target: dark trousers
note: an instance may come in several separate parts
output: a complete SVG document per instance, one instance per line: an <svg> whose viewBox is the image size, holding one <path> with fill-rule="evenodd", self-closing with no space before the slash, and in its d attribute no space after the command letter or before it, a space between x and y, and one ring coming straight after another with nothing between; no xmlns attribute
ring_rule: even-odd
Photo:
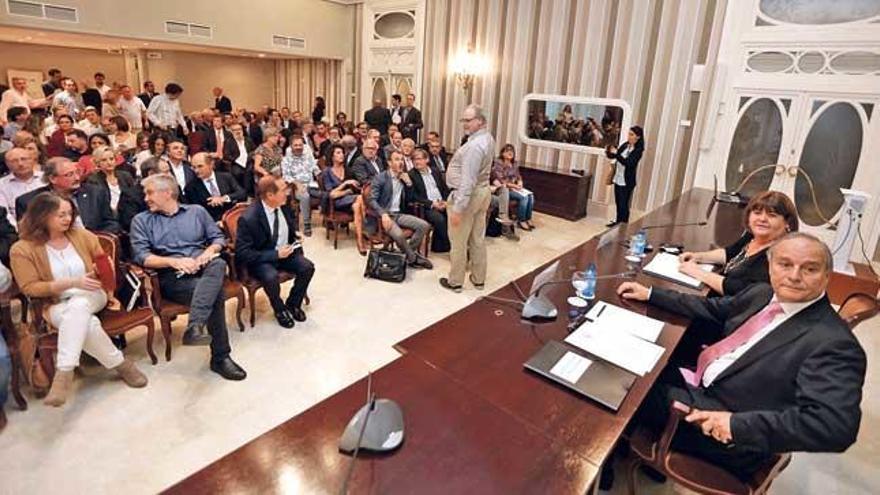
<svg viewBox="0 0 880 495"><path fill-rule="evenodd" d="M174 302L190 306L189 322L193 324L206 324L212 338L211 345L211 358L214 362L224 360L231 352L226 324L225 305L223 286L226 274L226 262L219 258L210 261L199 273L192 275L184 275L178 278L174 270L162 270L159 275L159 283L162 296Z"/></svg>
<svg viewBox="0 0 880 495"><path fill-rule="evenodd" d="M424 217L433 227L431 245L431 252L440 253L448 252L451 247L448 234L447 221L448 223L446 211L439 211L432 208L426 208L424 212Z"/></svg>
<svg viewBox="0 0 880 495"><path fill-rule="evenodd" d="M637 412L634 422L649 427L658 434L662 431L669 417L670 405L674 400L701 410L714 411L730 410L721 401L711 395L706 389L693 387L687 384L675 366L668 366L662 373ZM737 445L735 437L730 444L725 445L704 434L698 426L682 421L679 425L672 444L674 450L700 458L722 467L744 480L749 480L751 476L771 456L751 448Z"/></svg>
<svg viewBox="0 0 880 495"><path fill-rule="evenodd" d="M630 211L630 204L633 191L635 186L620 186L616 184L614 186L614 190L616 209L616 222L621 222L626 223L629 221Z"/></svg>
<svg viewBox="0 0 880 495"><path fill-rule="evenodd" d="M288 295L286 304L291 307L300 308L315 270L314 264L303 255L302 251L298 250L293 254L285 259L280 259L273 263L262 263L249 266L248 270L251 275L262 283L264 289L275 312L279 312L286 307L280 296L280 286L278 278L278 270L294 273L295 277L293 285Z"/></svg>

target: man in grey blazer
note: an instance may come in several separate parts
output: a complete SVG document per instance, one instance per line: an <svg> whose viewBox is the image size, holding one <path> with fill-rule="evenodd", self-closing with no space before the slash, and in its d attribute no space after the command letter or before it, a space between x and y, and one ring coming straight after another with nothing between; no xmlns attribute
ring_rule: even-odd
<svg viewBox="0 0 880 495"><path fill-rule="evenodd" d="M655 287L650 289L634 282L624 282L617 291L625 299L641 301L694 318L704 318L723 326L723 339L703 349L694 368L677 368L691 363L670 363L639 411L637 420L661 430L667 419L671 400L682 402L693 408L672 443L675 449L704 458L747 480L773 454L787 452L842 452L856 441L861 417L860 405L866 366L866 355L850 330L832 308L825 293L832 269L831 253L822 241L806 233L791 233L770 248L770 285L757 284L734 296L706 298Z"/></svg>
<svg viewBox="0 0 880 495"><path fill-rule="evenodd" d="M387 169L373 177L367 202L368 212L364 227L369 231L375 231L380 221L383 229L406 255L407 263L414 268L433 269L432 263L418 252L423 239L432 226L423 219L404 213L407 209L407 192L412 186L411 178L403 170L403 155L396 151L391 154ZM402 229L410 229L414 234L407 241Z"/></svg>

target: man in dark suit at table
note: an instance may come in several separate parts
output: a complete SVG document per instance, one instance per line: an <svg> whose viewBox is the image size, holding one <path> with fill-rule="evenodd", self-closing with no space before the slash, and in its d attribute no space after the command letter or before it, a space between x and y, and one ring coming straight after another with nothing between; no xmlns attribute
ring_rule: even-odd
<svg viewBox="0 0 880 495"><path fill-rule="evenodd" d="M209 153L201 152L194 155L191 163L197 178L186 185L185 196L187 203L200 205L204 207L215 221L219 221L224 213L230 209L236 204L246 199L246 192L230 173L215 170L215 160Z"/></svg>
<svg viewBox="0 0 880 495"><path fill-rule="evenodd" d="M805 233L792 233L775 244L769 251L771 285L758 284L734 296L707 298L655 287L650 289L634 282L624 282L617 291L625 299L643 301L686 316L706 319L723 326L724 338L702 350L693 369L676 369L676 362L665 369L636 416L637 421L660 431L666 423L671 401L683 402L692 408L672 443L674 448L722 466L746 480L774 454L797 451L820 452L843 452L856 440L861 416L860 405L866 366L866 355L849 329L832 308L825 293L832 270L832 255L823 241Z"/></svg>
<svg viewBox="0 0 880 495"><path fill-rule="evenodd" d="M450 244L448 234L446 210L446 200L449 194L449 190L441 173L429 165L428 153L422 149L416 149L413 153L414 168L408 172L413 184L411 198L413 202L421 205L423 212L423 218L429 222L433 227L431 243L431 251L440 253L450 251Z"/></svg>
<svg viewBox="0 0 880 495"><path fill-rule="evenodd" d="M233 108L231 100L223 94L223 89L219 87L214 87L212 91L215 99L214 107L222 114L227 114L232 112Z"/></svg>
<svg viewBox="0 0 880 495"><path fill-rule="evenodd" d="M79 171L75 163L64 157L56 157L48 160L43 167L43 180L47 182L46 186L38 188L18 197L15 202L16 219L20 221L24 214L30 201L38 194L49 191L70 199L76 204L78 218L77 222L82 222L82 226L88 230L115 233L120 233L120 226L111 209L109 193L98 186L81 182Z"/></svg>
<svg viewBox="0 0 880 495"><path fill-rule="evenodd" d="M314 264L304 256L299 237L296 232L297 220L288 200L290 191L286 182L281 177L263 176L257 184L258 200L253 203L241 217L238 223L235 250L237 263L247 268L249 274L261 282L272 306L277 321L283 328L292 328L296 321L302 322L307 319L302 307L302 303L315 270ZM285 302L281 300L278 269L296 274L294 282Z"/></svg>
<svg viewBox="0 0 880 495"><path fill-rule="evenodd" d="M223 123L223 116L212 116L211 129L205 132L206 135L203 150L213 154L216 161L218 170L225 172L230 172L233 163L239 156L240 151L231 132L225 129Z"/></svg>

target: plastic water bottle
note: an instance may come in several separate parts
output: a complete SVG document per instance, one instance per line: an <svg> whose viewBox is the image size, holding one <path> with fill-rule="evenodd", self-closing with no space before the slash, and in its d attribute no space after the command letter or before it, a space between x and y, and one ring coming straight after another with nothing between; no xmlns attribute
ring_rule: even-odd
<svg viewBox="0 0 880 495"><path fill-rule="evenodd" d="M595 299L595 294L597 279L597 268L595 264L591 262L585 272L585 283L580 295L583 299L590 300Z"/></svg>
<svg viewBox="0 0 880 495"><path fill-rule="evenodd" d="M647 234L645 230L641 228L636 235L635 244L635 254L639 256L644 256L645 251L647 243Z"/></svg>

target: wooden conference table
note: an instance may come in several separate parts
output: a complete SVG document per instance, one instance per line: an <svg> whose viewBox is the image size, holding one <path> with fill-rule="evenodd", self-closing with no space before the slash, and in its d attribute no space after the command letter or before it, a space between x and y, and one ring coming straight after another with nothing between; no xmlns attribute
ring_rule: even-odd
<svg viewBox="0 0 880 495"><path fill-rule="evenodd" d="M566 298L574 293L570 282L546 287L543 292L560 308L557 320L539 325L520 320L517 307L481 299L394 346L404 355L373 374L373 386L379 396L397 401L404 411L407 437L399 450L381 455L361 453L350 484L351 493L585 493L597 478L603 464L680 339L690 320L643 304L627 304L630 309L667 322L657 342L667 350L653 371L638 379L616 413L524 369L523 364L549 340L564 340L569 322ZM342 485L350 458L337 452L338 439L347 422L365 401L366 383L362 379L247 444L169 489L167 493L337 493ZM706 190L693 190L619 230L617 237L597 251L597 237L560 256L559 274L564 280L594 260L602 276L632 269L624 258L626 248L620 243L640 227L702 221L712 194ZM694 251L730 243L740 236L742 210L734 205L718 204L705 226L675 226L649 229L648 242L656 246L664 242L682 244ZM605 279L597 284L597 298L625 306L614 293L621 280ZM514 281L526 292L532 280L548 263ZM687 289L641 273L637 279L648 284ZM513 299L518 296L509 283L491 296Z"/></svg>

